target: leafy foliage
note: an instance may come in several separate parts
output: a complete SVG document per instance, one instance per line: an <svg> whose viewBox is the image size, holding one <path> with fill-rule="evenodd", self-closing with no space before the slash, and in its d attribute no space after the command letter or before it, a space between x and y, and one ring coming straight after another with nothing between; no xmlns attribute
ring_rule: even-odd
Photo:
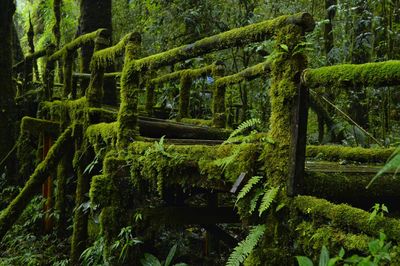
<svg viewBox="0 0 400 266"><path fill-rule="evenodd" d="M257 225L251 229L249 235L242 241L239 244L234 250L228 259L226 266L239 266L247 257L252 251L255 247L263 235L266 229L266 225Z"/></svg>
<svg viewBox="0 0 400 266"><path fill-rule="evenodd" d="M160 262L160 261L158 258L151 254L147 253L144 254L144 259L143 257L140 261L142 265L143 266L172 266L172 264L171 264L175 255L177 248L177 244L175 244L170 250L164 262ZM178 264L173 264L173 266L187 266L187 264L183 263L176 263Z"/></svg>

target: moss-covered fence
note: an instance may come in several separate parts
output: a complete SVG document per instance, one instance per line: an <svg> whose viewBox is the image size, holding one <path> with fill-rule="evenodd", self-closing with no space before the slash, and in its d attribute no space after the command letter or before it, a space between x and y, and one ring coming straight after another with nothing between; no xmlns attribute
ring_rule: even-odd
<svg viewBox="0 0 400 266"><path fill-rule="evenodd" d="M349 250L365 252L369 239L383 229L396 244L399 240L400 220L381 217L371 223L367 212L348 205L337 205L313 196L363 205L350 194L375 200L364 188L367 174L373 175L378 169L373 166L337 166L334 161L345 160L371 164L384 161L393 150L350 148L327 146L311 146L306 149L306 136L308 88L350 84L391 85L400 83L398 77L399 62L389 62L351 66L346 65L310 70L306 70L307 62L301 46L305 33L314 30L314 21L308 13L281 17L225 32L156 55L140 58L141 36L136 33L128 34L116 45L109 47L109 32L101 29L78 38L56 52L51 44L45 52L41 51L27 57L25 62L45 55L47 59L42 88L34 92L39 96L38 117L24 117L21 124L21 136L58 136L53 146L31 176L20 193L0 215L0 239L9 230L50 173L58 186L54 206L61 215L55 226L60 231L67 229L66 212L66 177L72 174L76 177L75 203L71 249L71 261L73 265L79 265L79 256L88 244L89 233L97 227L88 223L89 212L83 206L90 200L92 215L100 214L100 232L110 245L123 226L134 225L138 235L144 238L151 237L153 230L164 224L188 224L199 223L218 232L215 223L242 222L248 224L262 223L268 226L261 243L245 262L249 265L290 265L294 263L293 256L316 251L324 244L334 248L342 246ZM271 106L270 130L240 144L231 143L219 145L232 132L226 129L225 87L257 77L271 80L270 96ZM179 119L189 118L190 106L189 97L192 80L203 75L213 75L213 127L197 126L152 118L156 86L168 81L180 80L180 94ZM275 40L276 57L270 62L263 62L228 76L224 76L224 64L218 62L199 69L186 69L155 78L152 76L163 67L212 52L271 39ZM254 194L250 194L239 207L239 216L234 210L219 203L218 194L236 193L246 180L257 175L264 177L261 189L275 188L278 194L273 204L278 205L259 217L248 214ZM94 42L95 51L91 63L90 85L87 89L74 86L73 79L74 51L87 42ZM104 105L103 78L108 75L121 76L120 101L119 109ZM398 184L384 178L373 195L390 200L398 199ZM63 57L63 82L62 93L54 95L54 62ZM125 58L122 72L108 74L103 70L123 54ZM139 94L146 89L145 116L139 116ZM202 195L203 203L198 206L191 204L191 195ZM105 254L108 258L119 257L107 246ZM305 164L306 156L315 162ZM139 263L132 252L132 263ZM330 164L318 162L317 159L330 161ZM232 243L232 239L225 237L225 241ZM144 220L137 222L138 214ZM217 235L224 239L225 232ZM154 140L164 135L166 139ZM21 97L28 92L22 90Z"/></svg>

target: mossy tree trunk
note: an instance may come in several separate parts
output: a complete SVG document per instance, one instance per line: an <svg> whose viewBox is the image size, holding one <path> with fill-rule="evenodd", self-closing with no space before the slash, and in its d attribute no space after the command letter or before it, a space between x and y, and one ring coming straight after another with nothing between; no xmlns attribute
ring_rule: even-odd
<svg viewBox="0 0 400 266"><path fill-rule="evenodd" d="M80 0L80 10L81 14L79 24L79 35L92 32L100 28L108 29L111 34L112 30L112 19L111 11L112 5L111 0ZM110 104L116 104L117 99L116 92L116 87L114 79L106 79L104 82L104 95L105 103ZM90 73L90 61L93 53L94 45L87 45L82 47L81 52L81 72L86 73ZM88 81L84 81L81 85L84 91L89 85ZM114 66L106 68L105 72L113 72Z"/></svg>
<svg viewBox="0 0 400 266"><path fill-rule="evenodd" d="M2 0L0 3L0 35L2 39L0 43L0 96L0 161L7 155L14 145L15 139L15 118L16 114L14 97L15 95L15 90L12 79L13 45L13 15L15 11L15 5L13 0ZM10 156L5 165L0 166L0 171L3 172L3 169L6 168L5 174L10 178L15 174L15 161Z"/></svg>

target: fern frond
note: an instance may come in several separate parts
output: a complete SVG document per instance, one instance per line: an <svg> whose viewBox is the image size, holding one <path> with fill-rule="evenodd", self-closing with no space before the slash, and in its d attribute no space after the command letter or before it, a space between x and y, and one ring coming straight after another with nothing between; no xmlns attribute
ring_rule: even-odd
<svg viewBox="0 0 400 266"><path fill-rule="evenodd" d="M240 149L236 148L231 155L230 155L226 157L220 158L214 161L214 164L220 167L222 171L224 171L228 165L229 165L234 162L234 161L239 154L240 153Z"/></svg>
<svg viewBox="0 0 400 266"><path fill-rule="evenodd" d="M254 211L256 208L259 198L264 194L264 190L262 189L258 189L255 193L255 194L251 200L250 199L248 214L251 215Z"/></svg>
<svg viewBox="0 0 400 266"><path fill-rule="evenodd" d="M380 170L372 179L366 187L368 189L375 180L379 177L386 172L393 170L395 170L395 175L400 169L400 147L398 147L393 153L390 157L388 161Z"/></svg>
<svg viewBox="0 0 400 266"><path fill-rule="evenodd" d="M234 250L229 257L226 266L238 266L242 263L244 262L244 261L253 250L263 235L266 229L266 225L257 225L250 230L249 235L234 248Z"/></svg>
<svg viewBox="0 0 400 266"><path fill-rule="evenodd" d="M264 177L261 176L253 176L252 178L248 180L248 181L241 190L238 195L236 201L236 203L241 199L245 197L250 191L253 187L255 185Z"/></svg>
<svg viewBox="0 0 400 266"><path fill-rule="evenodd" d="M275 198L279 190L279 187L273 187L270 189L266 189L262 199L261 202L259 209L259 216L261 216L263 212L267 210L268 209Z"/></svg>
<svg viewBox="0 0 400 266"><path fill-rule="evenodd" d="M233 138L241 133L247 129L256 125L261 124L261 120L257 118L253 118L243 122L239 125L237 129L236 129L232 132L227 140L222 143L222 145L223 145L230 142Z"/></svg>

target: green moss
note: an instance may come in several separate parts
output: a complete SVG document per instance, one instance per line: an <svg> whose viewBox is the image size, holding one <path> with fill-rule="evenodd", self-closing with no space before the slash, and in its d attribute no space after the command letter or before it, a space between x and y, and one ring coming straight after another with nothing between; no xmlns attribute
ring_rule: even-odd
<svg viewBox="0 0 400 266"><path fill-rule="evenodd" d="M195 69L186 69L167 74L157 78L151 80L150 83L156 85L160 85L167 82L174 81L178 80L182 78L182 76L186 76L191 78L194 79L205 76L206 75L211 73L213 68L215 68L213 64L201 68Z"/></svg>
<svg viewBox="0 0 400 266"><path fill-rule="evenodd" d="M297 235L295 242L298 249L298 255L304 255L311 256L315 262L319 259L320 251L323 245L327 247L331 255L338 254L341 247L343 247L346 251L348 253L356 252L365 254L368 250L368 243L374 238L363 234L356 234L347 232L329 225L325 225L319 226L310 222L304 221L298 225L296 229Z"/></svg>
<svg viewBox="0 0 400 266"><path fill-rule="evenodd" d="M225 128L226 124L225 101L225 97L226 87L224 86L217 86L216 83L213 87L213 99L212 106L213 116L212 120L213 126L220 128ZM213 75L216 80L217 80L223 76L224 76L225 70L225 66L223 62L217 62L213 70Z"/></svg>
<svg viewBox="0 0 400 266"><path fill-rule="evenodd" d="M293 206L305 215L309 215L312 217L320 217L329 220L331 225L363 233L370 236L377 236L382 229L388 237L390 239L398 241L400 240L400 221L397 219L377 216L371 222L370 217L370 213L360 209L344 204L338 204L340 205L333 204L326 200L308 196L296 196L293 201Z"/></svg>
<svg viewBox="0 0 400 266"><path fill-rule="evenodd" d="M190 124L202 126L209 127L212 125L212 121L211 120L197 119L186 118L182 118L181 120L180 118L180 122Z"/></svg>
<svg viewBox="0 0 400 266"><path fill-rule="evenodd" d="M185 74L182 74L181 77L180 83L179 104L179 118L182 118L189 117L189 113L190 109L189 110L190 98L190 90L192 83L192 79L189 75Z"/></svg>
<svg viewBox="0 0 400 266"><path fill-rule="evenodd" d="M138 116L137 110L138 104L138 97L140 89L140 74L138 71L130 72L129 66L129 62L135 61L133 59L139 56L141 41L140 35L136 34L131 37L125 48L125 59L124 66L121 78L121 87L120 91L121 95L121 102L118 117L119 126L118 131L118 147L122 149L126 148L129 142L139 135L138 130L138 122L137 124ZM131 75L130 79L127 78Z"/></svg>
<svg viewBox="0 0 400 266"><path fill-rule="evenodd" d="M270 71L270 67L271 63L267 61L255 65L245 69L235 74L228 76L221 77L220 79L216 80L216 85L217 87L224 86L228 86L232 85L237 84L243 81L247 81L252 80L258 77L260 77Z"/></svg>
<svg viewBox="0 0 400 266"><path fill-rule="evenodd" d="M44 133L48 134L52 136L57 136L59 133L59 129L60 125L59 123L47 120L39 119L26 116L22 118L20 128L21 132L27 131L30 134L38 137L40 134Z"/></svg>
<svg viewBox="0 0 400 266"><path fill-rule="evenodd" d="M398 84L398 80L400 79L400 61L386 61L386 62L359 64L344 64L335 66L323 67L316 69L308 69L303 74L303 81L307 87L317 88L315 87L334 87L359 85L378 86L389 86Z"/></svg>
<svg viewBox="0 0 400 266"><path fill-rule="evenodd" d="M115 123L101 123L89 126L86 131L85 135L91 145L93 146L96 153L103 147L105 147L108 149L114 148L116 143L117 137L117 133L118 127L117 122L113 122Z"/></svg>
<svg viewBox="0 0 400 266"><path fill-rule="evenodd" d="M67 51L73 52L74 51L80 47L84 45L94 41L94 40L98 34L98 31L101 31L105 29L99 29L99 30L86 34L80 36L64 46L64 47L53 54L47 59L50 61L54 61L59 59L62 58Z"/></svg>
<svg viewBox="0 0 400 266"><path fill-rule="evenodd" d="M49 172L55 168L58 161L59 160L65 145L70 145L72 129L73 128L69 127L63 132L54 144L50 149L46 157L36 168L34 172L30 177L17 197L9 204L7 208L0 213L0 239L4 238L3 237L16 221L31 199L36 193L40 188L43 183L48 176Z"/></svg>
<svg viewBox="0 0 400 266"><path fill-rule="evenodd" d="M300 13L289 16L284 16L239 28L228 31L209 37L207 37L194 43L175 48L165 52L147 57L136 61L129 62L128 69L142 70L155 69L181 61L215 51L248 44L254 42L263 41L271 37L285 25L297 25L302 27L306 31L311 31L314 27L314 22L310 14L304 13Z"/></svg>
<svg viewBox="0 0 400 266"><path fill-rule="evenodd" d="M128 42L132 39L132 35L137 34L135 33L129 33L123 37L116 45L101 50L94 53L91 62L91 68L94 69L101 67L105 68L114 64L115 60L118 56L122 56L125 50L125 47Z"/></svg>
<svg viewBox="0 0 400 266"><path fill-rule="evenodd" d="M389 157L396 150L393 148L375 148L371 149L359 147L330 146L317 146L309 145L306 149L306 156L311 158L322 159L333 161L337 161L344 160L360 162L365 163L386 162Z"/></svg>
<svg viewBox="0 0 400 266"><path fill-rule="evenodd" d="M148 182L151 188L162 194L164 187L174 184L178 184L190 187L194 186L212 188L226 188L227 184L232 184L239 176L242 172L255 173L257 155L260 151L260 146L256 144L247 143L239 145L224 145L217 148L213 146L193 145L180 145L178 146L165 144L164 152L159 144L155 144L143 142L136 142L130 145L130 152L131 176L134 184L138 185L144 181Z"/></svg>
<svg viewBox="0 0 400 266"><path fill-rule="evenodd" d="M106 175L95 175L97 176L93 176L90 187L89 195L91 204L94 206L102 208L109 206L110 206L111 202L113 189L112 184L112 180L110 176Z"/></svg>

